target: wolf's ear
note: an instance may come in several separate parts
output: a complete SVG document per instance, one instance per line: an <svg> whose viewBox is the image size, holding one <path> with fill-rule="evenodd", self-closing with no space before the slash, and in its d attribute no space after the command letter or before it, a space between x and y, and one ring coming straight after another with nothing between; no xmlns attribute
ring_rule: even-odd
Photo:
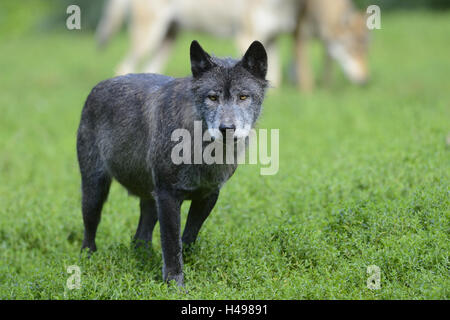
<svg viewBox="0 0 450 320"><path fill-rule="evenodd" d="M205 72L210 69L213 65L210 55L204 51L198 42L195 40L191 42L190 50L191 70L194 77L198 77Z"/></svg>
<svg viewBox="0 0 450 320"><path fill-rule="evenodd" d="M265 79L267 71L267 54L265 49L261 42L255 40L250 46L246 52L242 60L242 66L246 69L252 74L258 78Z"/></svg>

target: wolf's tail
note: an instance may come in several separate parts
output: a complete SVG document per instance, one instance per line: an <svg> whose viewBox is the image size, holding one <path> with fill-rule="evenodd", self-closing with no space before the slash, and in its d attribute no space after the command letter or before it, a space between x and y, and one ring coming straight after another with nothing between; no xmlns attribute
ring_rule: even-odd
<svg viewBox="0 0 450 320"><path fill-rule="evenodd" d="M111 38L121 27L130 7L130 0L107 0L105 4L101 18L96 30L96 39L98 47L102 48L106 47Z"/></svg>

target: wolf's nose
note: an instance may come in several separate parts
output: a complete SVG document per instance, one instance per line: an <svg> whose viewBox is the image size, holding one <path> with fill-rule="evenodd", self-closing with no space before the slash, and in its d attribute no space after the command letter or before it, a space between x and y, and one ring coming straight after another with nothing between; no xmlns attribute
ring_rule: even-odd
<svg viewBox="0 0 450 320"><path fill-rule="evenodd" d="M219 129L223 137L226 137L227 130L233 131L236 130L236 126L233 124L220 124Z"/></svg>

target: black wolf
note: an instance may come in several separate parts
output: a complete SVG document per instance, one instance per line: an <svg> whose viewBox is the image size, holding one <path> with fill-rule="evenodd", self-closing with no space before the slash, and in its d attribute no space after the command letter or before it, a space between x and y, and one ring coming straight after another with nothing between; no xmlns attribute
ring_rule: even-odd
<svg viewBox="0 0 450 320"><path fill-rule="evenodd" d="M139 244L151 245L152 234L156 221L160 223L163 258L163 277L165 281L175 280L178 285L183 285L182 241L186 246L194 242L203 223L215 205L221 187L233 174L238 164L174 164L171 158L171 152L176 142L172 141L171 134L177 129L185 129L192 133L195 121L202 121L202 130L210 132L213 139L228 130L235 139L245 139L258 117L268 83L265 79L267 68L267 56L263 45L257 41L253 42L241 60L213 58L201 48L197 41L193 41L190 50L192 77L176 78L154 74L131 74L102 81L94 87L85 102L78 131L77 148L82 184L82 211L85 230L82 248L96 251L95 237L101 214L102 207L107 197L113 177L132 194L140 198L140 219L134 239ZM184 232L180 237L180 206L184 200L192 200Z"/></svg>

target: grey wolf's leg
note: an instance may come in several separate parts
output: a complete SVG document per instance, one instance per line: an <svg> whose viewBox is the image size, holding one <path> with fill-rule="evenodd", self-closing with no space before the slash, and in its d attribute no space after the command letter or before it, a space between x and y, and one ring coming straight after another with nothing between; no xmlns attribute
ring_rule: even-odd
<svg viewBox="0 0 450 320"><path fill-rule="evenodd" d="M300 34L296 36L295 50L295 54L297 62L296 62L298 82L298 87L301 91L308 92L312 91L314 88L314 81L310 64L308 57L307 37Z"/></svg>
<svg viewBox="0 0 450 320"><path fill-rule="evenodd" d="M129 4L129 0L109 0L105 3L101 19L97 27L96 32L96 36L97 42L100 48L105 47L110 40L113 35L118 31L122 24L124 20L127 13Z"/></svg>
<svg viewBox="0 0 450 320"><path fill-rule="evenodd" d="M183 266L182 253L182 249L180 233L180 209L182 201L175 196L168 192L162 190L155 192L159 224L160 224L161 240L163 259L163 279L168 282L174 279L180 287L184 285L184 278L182 270Z"/></svg>
<svg viewBox="0 0 450 320"><path fill-rule="evenodd" d="M165 1L157 1L135 0L131 8L132 12L130 29L131 45L130 51L121 63L116 70L116 75L120 75L135 72L138 65L146 55L152 55L161 44L166 35L171 23L172 8L166 5ZM162 8L157 6L162 4Z"/></svg>
<svg viewBox="0 0 450 320"><path fill-rule="evenodd" d="M87 248L92 252L96 251L95 237L98 225L100 221L102 208L104 203L106 200L110 189L111 179L106 173L100 172L96 172L95 174L87 175L88 174L82 175L82 212L84 225L85 229L84 234L84 239L82 245L82 249Z"/></svg>
<svg viewBox="0 0 450 320"><path fill-rule="evenodd" d="M161 44L154 54L149 60L145 66L143 71L147 73L162 73L168 59L169 58L173 48L175 40L176 32L174 27L171 27L166 37Z"/></svg>
<svg viewBox="0 0 450 320"><path fill-rule="evenodd" d="M199 199L194 199L191 204L182 238L183 245L189 245L195 241L202 225L212 210L218 198L219 192L217 192L205 198Z"/></svg>
<svg viewBox="0 0 450 320"><path fill-rule="evenodd" d="M140 199L140 217L138 227L135 235L134 240L136 247L143 245L147 247L151 247L153 230L157 221L157 213L156 204L153 199Z"/></svg>

